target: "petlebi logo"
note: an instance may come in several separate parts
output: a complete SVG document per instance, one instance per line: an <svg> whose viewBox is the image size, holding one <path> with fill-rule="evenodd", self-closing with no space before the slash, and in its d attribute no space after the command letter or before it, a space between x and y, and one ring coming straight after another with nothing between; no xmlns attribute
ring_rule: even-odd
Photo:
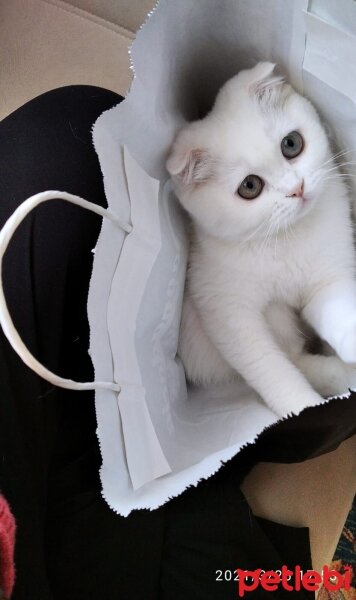
<svg viewBox="0 0 356 600"><path fill-rule="evenodd" d="M320 573L314 570L308 570L304 572L298 564L293 571L284 565L280 570L273 571L273 570L266 571L262 569L248 570L236 569L236 576L238 596L243 598L246 593L252 592L260 587L267 591L273 592L281 588L287 591L299 591L303 589L307 591L318 591L322 584L328 591L333 592L342 589L349 590L351 586L351 570L349 566L345 566L343 574L335 570L330 569L325 565Z"/></svg>

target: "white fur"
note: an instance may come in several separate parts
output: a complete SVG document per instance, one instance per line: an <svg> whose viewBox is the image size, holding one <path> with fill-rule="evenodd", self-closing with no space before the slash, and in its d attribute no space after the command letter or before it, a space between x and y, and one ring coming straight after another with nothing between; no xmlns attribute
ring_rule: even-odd
<svg viewBox="0 0 356 600"><path fill-rule="evenodd" d="M322 395L337 395L356 385L356 369L348 363L356 363L356 302L355 261L349 199L343 180L338 176L327 138L316 112L310 102L273 74L274 64L260 62L255 68L243 71L226 83L220 91L212 111L204 119L190 124L179 133L167 162L180 202L190 215L192 222L192 238L179 350L189 379L198 384L227 381L240 373L276 413L284 415L320 403ZM334 356L310 355L304 350L305 339L298 314L336 351ZM292 130L300 131L306 144L300 156L289 161L281 153L280 142ZM238 186L248 174L256 174L265 181L264 189L257 199L246 201L237 194ZM304 198L289 196L300 180L304 180Z"/></svg>

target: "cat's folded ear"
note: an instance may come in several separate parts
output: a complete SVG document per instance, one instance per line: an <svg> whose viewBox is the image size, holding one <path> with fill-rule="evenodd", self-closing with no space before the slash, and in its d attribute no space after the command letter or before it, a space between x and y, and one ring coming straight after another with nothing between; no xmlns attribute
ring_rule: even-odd
<svg viewBox="0 0 356 600"><path fill-rule="evenodd" d="M247 84L249 95L261 98L267 90L273 88L279 84L284 82L284 78L280 75L273 73L276 67L276 63L266 62L259 62L256 66L246 72L248 77Z"/></svg>
<svg viewBox="0 0 356 600"><path fill-rule="evenodd" d="M208 151L198 145L195 140L189 127L179 133L172 147L166 163L166 168L170 175L178 180L181 184L188 185L207 182L213 176L214 166L214 162Z"/></svg>
<svg viewBox="0 0 356 600"><path fill-rule="evenodd" d="M249 83L252 85L257 84L266 79L271 77L277 64L274 63L265 61L266 62L259 62L252 68L244 72L248 74Z"/></svg>

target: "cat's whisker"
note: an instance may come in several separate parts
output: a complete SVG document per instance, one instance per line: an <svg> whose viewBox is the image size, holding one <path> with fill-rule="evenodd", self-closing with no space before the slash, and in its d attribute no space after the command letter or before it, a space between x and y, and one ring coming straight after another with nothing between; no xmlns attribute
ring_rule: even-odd
<svg viewBox="0 0 356 600"><path fill-rule="evenodd" d="M276 250L278 237L279 227L279 219L277 214L276 221L277 231L275 232L274 241L274 257L276 257Z"/></svg>
<svg viewBox="0 0 356 600"><path fill-rule="evenodd" d="M319 168L312 176L312 182L316 185L328 181L330 178L325 176L345 178L349 177L353 177L356 175L352 173L351 174L347 168L345 173L339 171L343 167L348 167L356 165L356 161L348 161L343 163L335 165L327 169L323 168Z"/></svg>
<svg viewBox="0 0 356 600"><path fill-rule="evenodd" d="M276 257L279 232L283 221L286 215L288 216L289 211L288 207L284 206L275 205L274 211L271 216L271 226L270 228L271 232L268 239L271 239L274 233L275 240L274 255Z"/></svg>
<svg viewBox="0 0 356 600"><path fill-rule="evenodd" d="M273 219L273 212L269 219L269 225L268 229L260 247L261 252L263 253L266 248L267 248L269 240L271 239L273 232L273 228L274 224Z"/></svg>
<svg viewBox="0 0 356 600"><path fill-rule="evenodd" d="M251 235L246 238L242 243L244 244L252 240L257 234L264 225L268 225L267 224L270 218L271 217L267 216L254 231L253 231Z"/></svg>
<svg viewBox="0 0 356 600"><path fill-rule="evenodd" d="M286 223L284 228L285 238L286 243L290 243L291 239L293 236L290 235L291 231L291 227L289 223Z"/></svg>
<svg viewBox="0 0 356 600"><path fill-rule="evenodd" d="M290 238L292 241L296 241L297 238L295 233L291 225L288 228L288 233L290 234Z"/></svg>
<svg viewBox="0 0 356 600"><path fill-rule="evenodd" d="M280 220L278 220L277 228L277 232L275 238L275 242L274 255L276 259L277 246L278 238L278 237L280 226Z"/></svg>
<svg viewBox="0 0 356 600"><path fill-rule="evenodd" d="M297 238L295 232L293 228L292 223L287 223L286 227L288 232L289 233L292 240L296 240Z"/></svg>
<svg viewBox="0 0 356 600"><path fill-rule="evenodd" d="M340 151L333 154L329 160L335 159L336 158L340 158L338 157L343 156L351 153L356 152L356 149L343 149L345 150L340 150Z"/></svg>
<svg viewBox="0 0 356 600"><path fill-rule="evenodd" d="M334 171L336 171L342 168L347 166L356 165L356 162L354 161L349 161L335 165L332 167L328 169L322 169L320 170L324 173L328 173Z"/></svg>
<svg viewBox="0 0 356 600"><path fill-rule="evenodd" d="M284 235L285 240L288 241L291 239L296 239L295 233L293 229L290 219L291 214L290 207L289 207L284 206L280 213L281 220L280 218L280 226L283 227ZM278 236L278 231L277 234Z"/></svg>
<svg viewBox="0 0 356 600"><path fill-rule="evenodd" d="M263 227L263 226L267 225L269 220L269 216L267 216L266 219L263 220L257 228L257 229L254 230L251 235L247 238L241 243L246 243L252 240L254 240L253 239Z"/></svg>
<svg viewBox="0 0 356 600"><path fill-rule="evenodd" d="M260 245L259 249L261 252L262 253L264 252L268 245L269 238L269 234L271 225L270 224L269 228L266 233Z"/></svg>
<svg viewBox="0 0 356 600"><path fill-rule="evenodd" d="M337 171L333 173L336 175L340 174L342 176L354 176L356 173L348 171L342 172L337 172ZM328 174L328 173L329 172L325 173Z"/></svg>
<svg viewBox="0 0 356 600"><path fill-rule="evenodd" d="M350 161L342 163L336 166L340 169L341 169L345 167L352 167L356 166L356 161Z"/></svg>
<svg viewBox="0 0 356 600"><path fill-rule="evenodd" d="M331 157L327 160L326 160L324 164L329 162L334 159L347 154L351 152L353 152L353 150L347 149L343 149L331 155Z"/></svg>
<svg viewBox="0 0 356 600"><path fill-rule="evenodd" d="M356 174L348 173L338 173L324 178L323 180L326 181L340 179L356 178Z"/></svg>
<svg viewBox="0 0 356 600"><path fill-rule="evenodd" d="M294 239L294 235L292 235L292 230L290 224L287 224L285 228L285 232L286 240L287 243L290 243L291 240Z"/></svg>
<svg viewBox="0 0 356 600"><path fill-rule="evenodd" d="M285 228L285 240L286 244L290 244L291 243L291 239L289 233L289 228L287 228L289 227Z"/></svg>
<svg viewBox="0 0 356 600"><path fill-rule="evenodd" d="M332 155L330 158L320 165L322 167L328 164L336 159L351 153L356 153L356 149L349 149L347 150L343 150Z"/></svg>

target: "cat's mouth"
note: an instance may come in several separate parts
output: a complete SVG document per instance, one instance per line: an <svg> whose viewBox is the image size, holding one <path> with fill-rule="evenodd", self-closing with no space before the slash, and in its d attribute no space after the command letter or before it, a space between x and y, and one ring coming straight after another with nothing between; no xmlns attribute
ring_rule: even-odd
<svg viewBox="0 0 356 600"><path fill-rule="evenodd" d="M308 206L313 204L317 199L320 194L320 189L316 188L312 185L305 189L304 187L303 196L300 198L301 202L301 207L302 209Z"/></svg>
<svg viewBox="0 0 356 600"><path fill-rule="evenodd" d="M298 208L296 212L296 216L297 220L305 216L311 210L315 203L316 197L315 191L311 190L305 191L305 189L303 195L299 199L299 204Z"/></svg>
<svg viewBox="0 0 356 600"><path fill-rule="evenodd" d="M303 210L310 204L315 200L316 194L316 189L313 181L307 181L304 179L303 191L302 195L297 199L300 200L300 208Z"/></svg>
<svg viewBox="0 0 356 600"><path fill-rule="evenodd" d="M292 225L292 223L298 221L306 215L309 211L314 203L314 194L310 191L304 191L303 195L297 198L293 198L293 203L289 203L289 205L284 207L283 211L279 211L278 219L282 225L287 226Z"/></svg>
<svg viewBox="0 0 356 600"><path fill-rule="evenodd" d="M306 184L304 180L303 183L302 192L298 199L300 201L300 205L302 206L312 198L312 193L310 189Z"/></svg>

